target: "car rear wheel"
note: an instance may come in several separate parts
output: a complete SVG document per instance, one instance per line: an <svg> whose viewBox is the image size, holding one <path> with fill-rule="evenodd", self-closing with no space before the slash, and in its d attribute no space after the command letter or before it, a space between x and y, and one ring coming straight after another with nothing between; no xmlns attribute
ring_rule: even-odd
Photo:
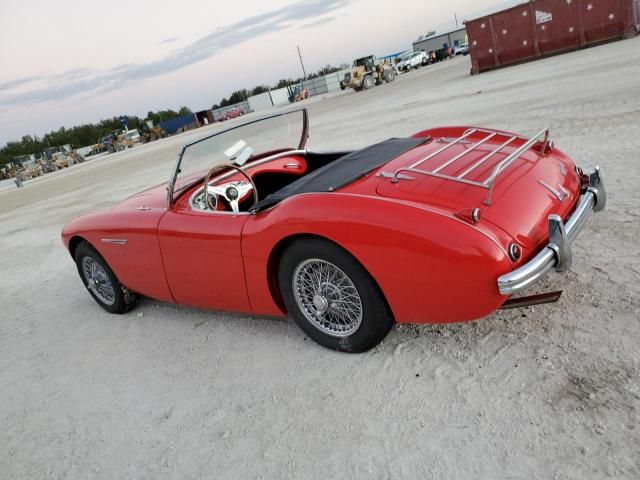
<svg viewBox="0 0 640 480"><path fill-rule="evenodd" d="M295 242L285 252L279 265L278 278L281 294L288 311L298 325L308 336L321 345L342 352L358 353L370 350L384 339L394 324L393 318L378 286L362 266L346 251L334 244L320 239L306 239Z"/></svg>
<svg viewBox="0 0 640 480"><path fill-rule="evenodd" d="M120 314L126 313L134 307L136 302L136 296L119 282L105 261L97 251L86 242L82 242L76 249L74 256L79 274L85 286L93 298L102 308L111 313Z"/></svg>

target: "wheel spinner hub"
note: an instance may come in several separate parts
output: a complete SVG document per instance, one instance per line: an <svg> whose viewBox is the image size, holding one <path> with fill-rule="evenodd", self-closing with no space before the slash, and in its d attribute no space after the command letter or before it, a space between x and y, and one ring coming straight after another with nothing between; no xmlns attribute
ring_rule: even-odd
<svg viewBox="0 0 640 480"><path fill-rule="evenodd" d="M329 306L329 302L328 302L327 298L321 295L315 295L313 298L313 304L317 311L317 314L323 314L328 310Z"/></svg>

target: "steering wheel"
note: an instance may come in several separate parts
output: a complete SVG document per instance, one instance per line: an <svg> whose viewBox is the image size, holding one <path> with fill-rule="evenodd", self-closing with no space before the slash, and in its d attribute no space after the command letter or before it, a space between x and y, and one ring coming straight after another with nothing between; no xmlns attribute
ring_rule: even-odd
<svg viewBox="0 0 640 480"><path fill-rule="evenodd" d="M205 177L204 182L204 196L207 207L211 210L215 210L216 206L212 201L210 194L218 195L226 199L229 203L234 213L239 213L239 201L243 199L249 192L253 192L254 201L251 208L255 207L258 202L258 197L256 185L250 176L240 167L230 164L218 165L212 168ZM227 169L231 169L236 171L243 175L248 181L248 185L244 182L233 182L220 186L209 186L210 179L218 173Z"/></svg>

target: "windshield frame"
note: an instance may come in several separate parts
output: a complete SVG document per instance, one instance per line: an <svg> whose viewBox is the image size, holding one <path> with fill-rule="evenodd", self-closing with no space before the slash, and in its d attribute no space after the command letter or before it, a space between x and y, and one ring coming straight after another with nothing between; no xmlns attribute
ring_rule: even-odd
<svg viewBox="0 0 640 480"><path fill-rule="evenodd" d="M303 151L309 136L309 128L308 113L307 109L303 107L258 118L211 134L189 143L182 146L176 160L174 168L167 187L167 201L168 209L172 208L175 198L186 189L193 184L188 184L175 191L175 187L183 157L188 147L190 147L215 137L240 128L260 122L294 113L301 112L303 123L301 137L297 149ZM250 159L247 163L250 163Z"/></svg>

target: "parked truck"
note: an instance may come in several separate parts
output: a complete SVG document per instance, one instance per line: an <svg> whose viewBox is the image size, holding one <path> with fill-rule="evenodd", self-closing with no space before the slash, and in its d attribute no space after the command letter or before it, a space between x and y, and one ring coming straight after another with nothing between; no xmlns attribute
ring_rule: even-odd
<svg viewBox="0 0 640 480"><path fill-rule="evenodd" d="M346 73L344 78L340 83L341 89L352 88L357 91L370 89L375 85L380 85L384 82L390 83L395 80L395 72L393 68L389 63L377 61L375 56L369 56L360 58L355 60L351 71Z"/></svg>

